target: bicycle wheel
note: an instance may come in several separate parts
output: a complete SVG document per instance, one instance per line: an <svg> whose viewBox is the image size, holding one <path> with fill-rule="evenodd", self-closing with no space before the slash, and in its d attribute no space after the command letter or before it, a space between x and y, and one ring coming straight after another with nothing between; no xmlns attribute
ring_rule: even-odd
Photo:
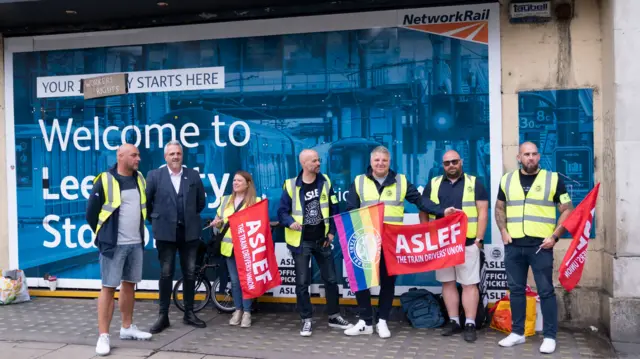
<svg viewBox="0 0 640 359"><path fill-rule="evenodd" d="M211 293L212 289L211 284L206 277L201 277L195 284L195 294L193 311L198 312L202 310L208 303L211 299ZM180 278L176 283L173 289L173 301L176 306L180 311L184 312L184 306L182 289L184 278Z"/></svg>
<svg viewBox="0 0 640 359"><path fill-rule="evenodd" d="M227 288L220 288L220 281L218 277L213 281L212 285L215 294L211 298L215 306L220 312L227 313L231 313L235 311L235 307L232 296L231 292L230 283L228 283Z"/></svg>

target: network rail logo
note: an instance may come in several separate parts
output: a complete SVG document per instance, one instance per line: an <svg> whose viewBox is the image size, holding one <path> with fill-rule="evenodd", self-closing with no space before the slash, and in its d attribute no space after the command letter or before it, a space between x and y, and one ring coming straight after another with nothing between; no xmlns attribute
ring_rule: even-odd
<svg viewBox="0 0 640 359"><path fill-rule="evenodd" d="M401 26L415 30L470 41L488 44L488 23L490 15L490 9L483 9L478 11L470 10L459 10L441 14L421 13L409 13L403 15Z"/></svg>

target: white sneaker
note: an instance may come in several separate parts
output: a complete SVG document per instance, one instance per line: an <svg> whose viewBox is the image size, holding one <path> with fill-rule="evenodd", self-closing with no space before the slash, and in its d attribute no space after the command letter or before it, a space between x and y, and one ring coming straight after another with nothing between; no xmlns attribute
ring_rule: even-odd
<svg viewBox="0 0 640 359"><path fill-rule="evenodd" d="M121 326L120 333L120 339L127 340L147 340L151 338L153 334L145 332L139 330L136 325L132 324L129 328L122 328Z"/></svg>
<svg viewBox="0 0 640 359"><path fill-rule="evenodd" d="M243 315L243 311L241 310L235 310L229 322L229 325L236 326L241 324L241 320Z"/></svg>
<svg viewBox="0 0 640 359"><path fill-rule="evenodd" d="M540 347L540 352L546 354L553 354L556 348L556 340L548 338L544 338L543 342Z"/></svg>
<svg viewBox="0 0 640 359"><path fill-rule="evenodd" d="M251 327L252 321L251 317L251 313L247 312L244 312L242 316L241 323L241 327L243 328L247 328Z"/></svg>
<svg viewBox="0 0 640 359"><path fill-rule="evenodd" d="M300 332L300 335L304 337L308 337L312 335L312 320L313 319L310 318L302 320L302 324Z"/></svg>
<svg viewBox="0 0 640 359"><path fill-rule="evenodd" d="M388 328L386 320L384 320L380 319L376 326L376 330L379 335L380 338L388 338L392 335L391 334Z"/></svg>
<svg viewBox="0 0 640 359"><path fill-rule="evenodd" d="M348 336L367 335L373 334L373 326L370 325L366 325L365 321L363 320L359 320L357 324L351 328L348 329L344 331L344 334Z"/></svg>
<svg viewBox="0 0 640 359"><path fill-rule="evenodd" d="M99 337L96 347L96 354L100 356L105 356L109 354L110 352L110 338L109 334L101 334Z"/></svg>
<svg viewBox="0 0 640 359"><path fill-rule="evenodd" d="M510 335L505 338L501 340L498 344L503 347L511 347L516 345L525 343L525 338L526 337L512 333Z"/></svg>

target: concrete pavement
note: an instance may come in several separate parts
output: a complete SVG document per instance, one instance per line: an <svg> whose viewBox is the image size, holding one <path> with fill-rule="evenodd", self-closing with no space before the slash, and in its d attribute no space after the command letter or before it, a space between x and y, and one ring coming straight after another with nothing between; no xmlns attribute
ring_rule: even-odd
<svg viewBox="0 0 640 359"><path fill-rule="evenodd" d="M440 329L429 330L415 329L402 321L391 321L389 325L393 337L381 340L377 335L348 338L341 331L328 328L325 314L314 313L315 326L312 338L299 337L299 321L296 313L260 311L254 315L254 325L250 328L231 327L227 324L229 316L208 308L198 314L209 326L203 330L182 325L180 313L172 306L171 328L147 341L120 341L118 334L120 324L119 313L116 308L111 328L112 358L174 358L178 359L215 358L296 358L315 359L339 357L352 358L443 358L452 359L519 358L617 358L609 342L590 333L573 330L561 330L558 335L558 349L554 355L541 355L538 350L542 339L539 335L529 338L526 344L507 349L498 347L497 342L505 335L491 329L480 330L476 344L465 343L460 336L448 338L440 337ZM95 346L97 338L96 311L96 299L33 298L32 302L0 307L0 357L9 359L44 358L81 359L95 357ZM157 304L150 301L137 301L133 322L146 331L157 317ZM352 315L346 315L349 320L356 320Z"/></svg>

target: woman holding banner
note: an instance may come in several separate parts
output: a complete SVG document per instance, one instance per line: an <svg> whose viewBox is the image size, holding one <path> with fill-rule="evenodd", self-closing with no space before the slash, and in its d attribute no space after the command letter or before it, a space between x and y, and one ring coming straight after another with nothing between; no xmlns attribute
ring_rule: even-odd
<svg viewBox="0 0 640 359"><path fill-rule="evenodd" d="M216 217L211 225L218 228L222 228L220 233L223 237L220 249L222 255L226 257L227 266L231 280L233 301L236 309L231 318L229 324L235 326L240 325L245 328L251 326L251 311L252 299L243 300L241 287L233 249L232 236L229 230L228 217L237 212L258 202L262 199L257 196L253 178L247 171L237 171L234 176L233 183L233 191L231 195L224 196L221 200L221 206L218 207Z"/></svg>

